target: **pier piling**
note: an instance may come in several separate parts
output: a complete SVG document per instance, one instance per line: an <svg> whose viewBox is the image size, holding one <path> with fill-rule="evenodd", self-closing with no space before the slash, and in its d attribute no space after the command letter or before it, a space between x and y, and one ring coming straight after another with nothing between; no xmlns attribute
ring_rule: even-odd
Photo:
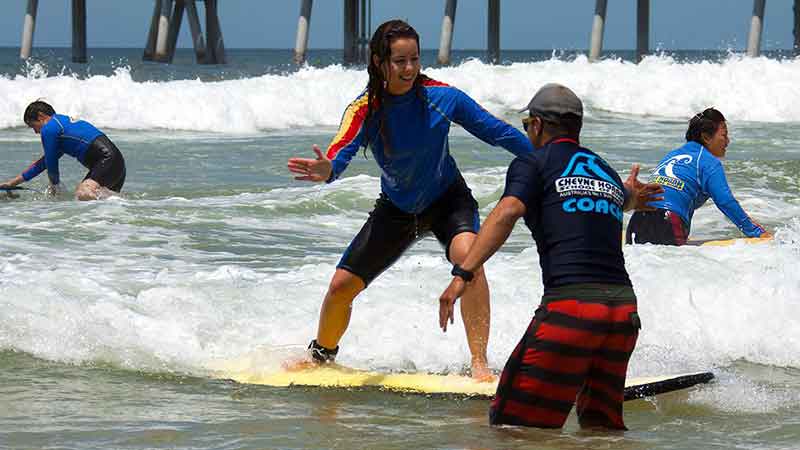
<svg viewBox="0 0 800 450"><path fill-rule="evenodd" d="M206 17L206 35L204 39L197 7L195 2L200 0L155 0L153 15L143 56L143 60L171 63L174 57L178 38L185 11L189 23L194 48L198 64L224 64L226 59L223 39L218 16L217 0L204 0Z"/></svg>
<svg viewBox="0 0 800 450"><path fill-rule="evenodd" d="M641 61L644 56L649 53L650 4L650 0L637 0L637 34L636 57L637 63Z"/></svg>
<svg viewBox="0 0 800 450"><path fill-rule="evenodd" d="M489 63L496 64L500 61L500 0L488 0L488 9L487 48L488 52L487 57Z"/></svg>
<svg viewBox="0 0 800 450"><path fill-rule="evenodd" d="M457 0L447 0L442 24L439 51L437 60L439 64L445 65L450 64L451 50L453 34L457 4Z"/></svg>
<svg viewBox="0 0 800 450"><path fill-rule="evenodd" d="M28 0L27 5L26 12L23 23L23 31L20 52L20 56L22 59L26 59L30 57L32 48L38 4L38 0Z"/></svg>
<svg viewBox="0 0 800 450"><path fill-rule="evenodd" d="M206 21L208 54L212 59L208 64L226 64L226 57L225 48L218 15L218 0L205 0L206 8Z"/></svg>
<svg viewBox="0 0 800 450"><path fill-rule="evenodd" d="M151 17L151 21L145 46L143 53L143 60L147 61L151 61L154 59L159 17L161 8L161 0L154 0L154 9Z"/></svg>
<svg viewBox="0 0 800 450"><path fill-rule="evenodd" d="M748 40L747 55L751 57L757 57L760 55L761 39L764 17L765 5L765 0L754 0L752 17L750 30Z"/></svg>
<svg viewBox="0 0 800 450"><path fill-rule="evenodd" d="M794 0L793 10L794 14L794 28L793 26L794 43L793 48L795 56L796 55L800 54L800 0Z"/></svg>
<svg viewBox="0 0 800 450"><path fill-rule="evenodd" d="M72 62L79 63L87 63L87 58L86 7L86 0L72 0Z"/></svg>
<svg viewBox="0 0 800 450"><path fill-rule="evenodd" d="M158 27L156 36L156 40L154 60L161 62L165 62L169 60L168 49L168 39L170 20L172 13L173 0L159 0L161 7L159 12Z"/></svg>
<svg viewBox="0 0 800 450"><path fill-rule="evenodd" d="M190 1L185 4L186 10L187 20L189 24L197 62L205 62L207 57L207 52L205 40L203 36L196 5L194 1Z"/></svg>
<svg viewBox="0 0 800 450"><path fill-rule="evenodd" d="M369 3L369 12L367 9L367 1L363 0L343 0L344 12L343 60L345 64L361 64L366 63L369 51L369 37L371 24L371 20L367 20L371 13L371 0Z"/></svg>
<svg viewBox="0 0 800 450"><path fill-rule="evenodd" d="M174 8L170 18L167 45L167 54L168 56L166 62L172 63L177 45L177 40L180 32L185 6L185 0L175 0ZM194 0L189 0L190 4L194 2Z"/></svg>
<svg viewBox="0 0 800 450"><path fill-rule="evenodd" d="M357 62L357 48L358 0L344 0L344 22L343 51L344 64L353 64Z"/></svg>
<svg viewBox="0 0 800 450"><path fill-rule="evenodd" d="M590 43L590 47L589 60L593 62L599 59L602 52L604 31L604 27L606 18L607 4L607 0L596 0L595 11L592 28Z"/></svg>
<svg viewBox="0 0 800 450"><path fill-rule="evenodd" d="M310 20L313 3L313 0L302 0L301 3L300 14L298 22L297 32L294 55L294 62L299 65L305 63L310 27Z"/></svg>

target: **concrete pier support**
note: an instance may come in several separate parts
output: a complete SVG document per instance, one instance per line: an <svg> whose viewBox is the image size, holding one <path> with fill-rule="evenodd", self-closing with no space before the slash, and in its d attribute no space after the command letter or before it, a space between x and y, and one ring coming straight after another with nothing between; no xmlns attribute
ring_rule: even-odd
<svg viewBox="0 0 800 450"><path fill-rule="evenodd" d="M173 59L183 18L185 12L190 26L194 48L198 64L224 64L226 60L224 44L218 16L217 0L205 0L206 24L206 34L204 39L197 7L195 2L200 0L155 0L153 15L143 56L143 60L171 63Z"/></svg>
<svg viewBox="0 0 800 450"><path fill-rule="evenodd" d="M372 0L361 0L361 5L359 10L360 26L358 35L357 50L361 63L366 63L369 57L369 43L372 31L371 17L372 15Z"/></svg>
<svg viewBox="0 0 800 450"><path fill-rule="evenodd" d="M344 64L353 64L357 62L357 39L358 11L358 0L344 0L344 22L343 51Z"/></svg>
<svg viewBox="0 0 800 450"><path fill-rule="evenodd" d="M177 43L178 36L179 36L184 13L186 0L175 0L174 8L171 15L169 25L169 30L167 42L167 48L168 57L166 62L171 63L173 61ZM192 4L195 0L187 0Z"/></svg>
<svg viewBox="0 0 800 450"><path fill-rule="evenodd" d="M160 0L161 8L159 12L158 24L156 40L154 60L162 62L165 62L169 60L168 49L168 40L170 20L172 12L173 0Z"/></svg>
<svg viewBox="0 0 800 450"><path fill-rule="evenodd" d="M361 0L343 0L344 14L343 59L345 64L351 64L366 63L369 52L369 39L371 32L371 1ZM366 9L369 5L369 11Z"/></svg>
<svg viewBox="0 0 800 450"><path fill-rule="evenodd" d="M765 4L765 0L754 0L752 17L750 30L748 40L747 55L751 57L756 57L760 55L761 39L764 18Z"/></svg>
<svg viewBox="0 0 800 450"><path fill-rule="evenodd" d="M211 64L226 64L226 56L223 38L218 15L218 0L205 0L206 8L206 25L207 35L206 39L208 47L208 56L212 59L208 62Z"/></svg>
<svg viewBox="0 0 800 450"><path fill-rule="evenodd" d="M38 0L28 0L23 26L23 31L20 50L20 58L25 59L29 58L31 54L38 6Z"/></svg>
<svg viewBox="0 0 800 450"><path fill-rule="evenodd" d="M795 56L796 55L800 54L800 0L794 0L793 10L794 14L794 28L793 26L794 43L793 47Z"/></svg>
<svg viewBox="0 0 800 450"><path fill-rule="evenodd" d="M497 64L500 60L500 0L488 0L488 12L487 45L488 54L487 55L488 62L492 64Z"/></svg>
<svg viewBox="0 0 800 450"><path fill-rule="evenodd" d="M72 61L76 63L87 63L87 35L86 4L86 0L72 0Z"/></svg>
<svg viewBox="0 0 800 450"><path fill-rule="evenodd" d="M294 56L294 62L299 65L305 63L309 34L311 13L313 4L313 0L302 0L298 22Z"/></svg>
<svg viewBox="0 0 800 450"><path fill-rule="evenodd" d="M439 51L437 60L439 64L446 65L450 64L451 49L455 20L457 5L457 0L447 0L442 24Z"/></svg>
<svg viewBox="0 0 800 450"><path fill-rule="evenodd" d="M161 0L154 0L154 9L151 17L151 21L143 54L143 61L154 61L156 41L158 30L161 7Z"/></svg>
<svg viewBox="0 0 800 450"><path fill-rule="evenodd" d="M205 41L199 19L199 16L195 2L191 0L185 3L187 19L189 23L194 48L196 56L196 60L200 63L205 63L207 56L207 50Z"/></svg>
<svg viewBox="0 0 800 450"><path fill-rule="evenodd" d="M603 44L604 29L607 9L607 0L596 0L595 11L592 28L590 44L589 60L593 62L599 59L602 52Z"/></svg>
<svg viewBox="0 0 800 450"><path fill-rule="evenodd" d="M636 61L640 62L645 55L649 53L649 39L650 17L650 0L637 0L637 34L636 57Z"/></svg>

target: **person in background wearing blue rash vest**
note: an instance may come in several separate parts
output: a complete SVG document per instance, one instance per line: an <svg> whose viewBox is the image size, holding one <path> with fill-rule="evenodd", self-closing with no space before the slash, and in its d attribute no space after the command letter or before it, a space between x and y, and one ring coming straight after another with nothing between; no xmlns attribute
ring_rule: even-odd
<svg viewBox="0 0 800 450"><path fill-rule="evenodd" d="M515 425L548 428L561 428L575 402L580 426L625 429L622 413L627 366L638 337L640 322L637 311L637 299L626 269L622 248L623 210L649 208L647 203L663 190L658 184L642 184L637 179L639 165L634 165L628 178L624 183L614 169L596 153L579 144L583 113L582 101L567 87L552 83L542 87L529 102L523 124L536 151L517 157L508 168L504 193L485 221L464 260L453 268L454 277L440 297L439 323L444 332L452 321L454 304L470 287L474 274L507 240L519 219L523 218L535 241L542 272L543 296L527 330L505 364L489 413L491 425Z"/></svg>
<svg viewBox="0 0 800 450"><path fill-rule="evenodd" d="M289 158L288 167L296 179L329 183L339 178L359 148L369 149L381 169L381 193L369 218L344 253L331 280L321 308L317 336L308 347L313 364L333 361L338 351L338 344L349 323L353 299L396 260L416 241L432 233L444 247L446 256L451 262L460 263L474 240L479 227L478 205L462 176L449 149L448 135L453 122L486 143L502 147L516 155L530 154L534 148L519 130L489 113L462 91L421 74L419 35L410 25L400 20L391 20L379 26L370 40L369 77L368 86L345 110L339 130L325 154L315 145L316 159ZM471 374L474 379L487 380L494 378L488 367L486 352L489 332L489 289L483 270L475 267L475 279L465 297L461 310L471 354Z"/></svg>
<svg viewBox="0 0 800 450"><path fill-rule="evenodd" d="M645 244L686 245L694 212L711 197L719 210L747 236L767 238L773 236L748 216L734 197L728 184L720 158L725 156L729 141L726 120L721 112L713 108L709 108L697 114L691 119L685 136L687 143L681 147L672 151L665 156L651 174L650 181L664 186L664 199L652 203L657 209L653 211L636 211L628 223L626 237L627 243Z"/></svg>
<svg viewBox="0 0 800 450"><path fill-rule="evenodd" d="M94 200L108 197L113 192L119 193L125 181L126 172L124 159L120 151L108 137L88 122L80 120L74 121L65 115L57 114L52 106L42 101L35 101L26 108L23 120L35 133L40 134L45 154L30 166L20 175L4 183L0 187L12 187L31 180L46 170L50 181L49 192L58 193L60 184L59 159L65 154L73 157L90 170L76 189L75 194L78 200Z"/></svg>

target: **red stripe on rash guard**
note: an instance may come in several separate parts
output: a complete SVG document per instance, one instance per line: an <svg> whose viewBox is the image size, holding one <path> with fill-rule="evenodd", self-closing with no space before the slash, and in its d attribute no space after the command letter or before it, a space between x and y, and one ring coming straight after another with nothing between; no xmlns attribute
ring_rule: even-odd
<svg viewBox="0 0 800 450"><path fill-rule="evenodd" d="M355 139L363 124L366 117L368 104L368 96L365 92L362 96L349 105L344 114L342 120L339 130L329 146L327 152L328 159L334 159L340 150L345 147Z"/></svg>
<svg viewBox="0 0 800 450"><path fill-rule="evenodd" d="M430 78L427 78L422 82L422 86L427 87L432 87L436 86L441 87L447 87L451 86L447 84Z"/></svg>

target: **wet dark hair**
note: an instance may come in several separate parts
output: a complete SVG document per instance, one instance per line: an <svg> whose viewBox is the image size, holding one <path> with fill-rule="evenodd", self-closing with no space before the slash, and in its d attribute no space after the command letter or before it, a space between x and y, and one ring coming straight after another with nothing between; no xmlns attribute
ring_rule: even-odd
<svg viewBox="0 0 800 450"><path fill-rule="evenodd" d="M38 119L39 112L47 116L52 116L56 114L56 113L52 106L45 102L40 100L37 100L28 105L25 111L23 116L23 120L26 125L30 125L34 121Z"/></svg>
<svg viewBox="0 0 800 450"><path fill-rule="evenodd" d="M544 130L551 136L562 136L571 138L579 141L580 132L582 128L582 119L583 118L571 113L562 114L558 119L548 119L542 118L543 126Z"/></svg>
<svg viewBox="0 0 800 450"><path fill-rule="evenodd" d="M685 136L687 142L693 141L705 146L703 139L703 134L712 136L716 133L722 123L727 121L721 112L711 107L693 116L689 123Z"/></svg>
<svg viewBox="0 0 800 450"><path fill-rule="evenodd" d="M371 38L368 66L369 79L367 88L368 94L368 105L365 124L369 124L373 118L377 120L378 134L384 145L384 153L388 154L390 150L390 132L387 121L387 110L390 99L386 90L387 81L384 76L382 67L389 61L391 54L391 45L394 40L401 38L408 38L416 40L418 52L420 49L419 36L413 27L404 21L395 19L385 22L378 27ZM421 84L429 78L420 72L414 81L413 88L421 99L425 100L425 92ZM367 132L364 144L365 156L366 150L370 143L371 137ZM378 60L377 65L374 60L375 56Z"/></svg>

